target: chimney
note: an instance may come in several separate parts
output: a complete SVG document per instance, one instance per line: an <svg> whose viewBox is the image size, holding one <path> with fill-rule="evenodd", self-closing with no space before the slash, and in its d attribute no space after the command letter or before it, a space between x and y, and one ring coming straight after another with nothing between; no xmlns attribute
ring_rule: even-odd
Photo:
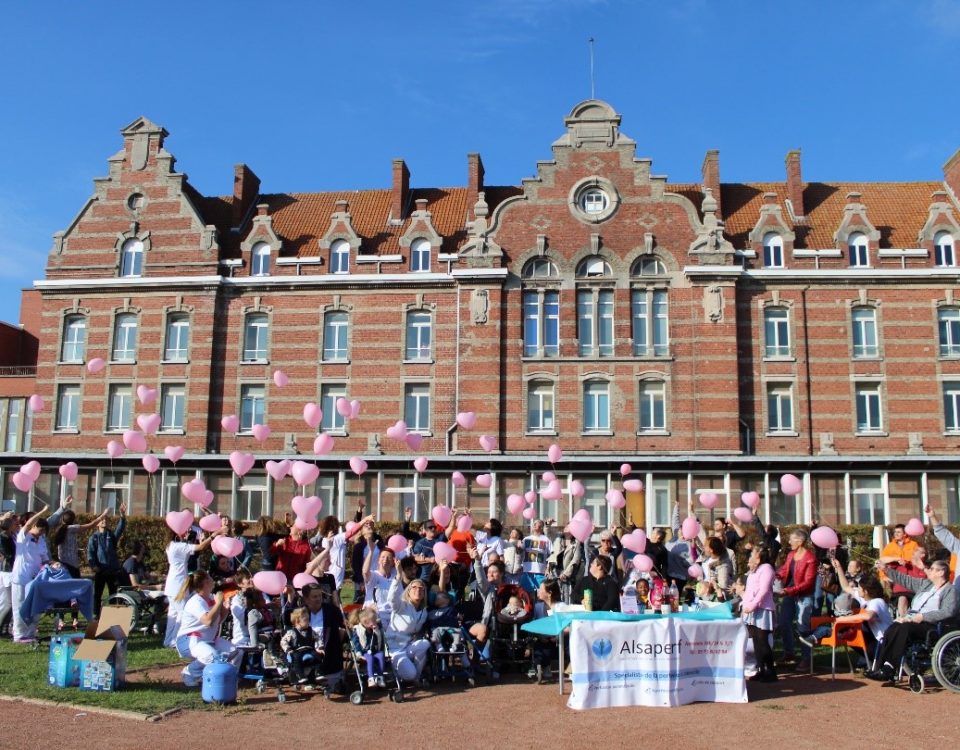
<svg viewBox="0 0 960 750"><path fill-rule="evenodd" d="M392 195L390 215L391 219L399 223L403 221L409 198L410 184L410 173L405 163L402 159L395 159L393 162L393 174Z"/></svg>
<svg viewBox="0 0 960 750"><path fill-rule="evenodd" d="M260 180L246 164L236 164L234 170L234 183L231 227L239 227L259 193Z"/></svg>
<svg viewBox="0 0 960 750"><path fill-rule="evenodd" d="M955 199L960 196L960 149L958 149L943 166L944 181L952 192Z"/></svg>
<svg viewBox="0 0 960 750"><path fill-rule="evenodd" d="M484 191L484 167L479 153L471 153L467 154L468 162L467 203L468 211L472 209L478 200L480 192Z"/></svg>
<svg viewBox="0 0 960 750"><path fill-rule="evenodd" d="M717 212L720 218L723 216L721 201L719 162L719 150L711 149L706 152L701 168L702 178L702 187L705 189L710 189L717 204Z"/></svg>
<svg viewBox="0 0 960 750"><path fill-rule="evenodd" d="M801 151L797 149L788 152L785 159L787 187L787 196L791 205L794 217L805 217L805 210L803 200L803 184L801 172Z"/></svg>

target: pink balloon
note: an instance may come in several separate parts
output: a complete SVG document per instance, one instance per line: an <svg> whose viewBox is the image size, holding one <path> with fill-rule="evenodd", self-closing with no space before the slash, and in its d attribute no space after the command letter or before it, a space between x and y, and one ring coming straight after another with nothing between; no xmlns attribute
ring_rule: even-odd
<svg viewBox="0 0 960 750"><path fill-rule="evenodd" d="M437 505L431 510L431 519L439 526L441 530L446 529L450 522L453 512L449 506Z"/></svg>
<svg viewBox="0 0 960 750"><path fill-rule="evenodd" d="M297 516L305 519L310 518L316 518L322 508L322 499L317 496L304 497L302 496L295 496L291 502L291 506L294 512Z"/></svg>
<svg viewBox="0 0 960 750"><path fill-rule="evenodd" d="M271 435L271 428L265 424L254 424L251 431L255 439L256 440L261 443L265 442Z"/></svg>
<svg viewBox="0 0 960 750"><path fill-rule="evenodd" d="M421 473L425 472L428 467L428 458L421 456L414 460L413 465L417 472Z"/></svg>
<svg viewBox="0 0 960 750"><path fill-rule="evenodd" d="M289 377L283 371L278 369L273 372L273 381L276 386L281 388L286 386L289 382Z"/></svg>
<svg viewBox="0 0 960 750"><path fill-rule="evenodd" d="M523 498L527 504L531 504L535 503L537 499L537 495L536 491L532 490L528 490L528 491L524 493Z"/></svg>
<svg viewBox="0 0 960 750"><path fill-rule="evenodd" d="M478 486L484 488L489 488L492 484L492 475L488 473L484 473L477 476L475 480Z"/></svg>
<svg viewBox="0 0 960 750"><path fill-rule="evenodd" d="M171 463L176 464L183 456L185 451L182 446L166 446L164 449L164 454Z"/></svg>
<svg viewBox="0 0 960 750"><path fill-rule="evenodd" d="M350 401L350 415L349 415L351 419L356 419L359 415L361 411L361 402L355 399Z"/></svg>
<svg viewBox="0 0 960 750"><path fill-rule="evenodd" d="M533 520L536 516L536 510L533 506L529 506L524 508L522 512L522 516L527 520Z"/></svg>
<svg viewBox="0 0 960 750"><path fill-rule="evenodd" d="M237 451L232 451L229 456L229 462L237 476L242 477L251 470L255 462L254 454Z"/></svg>
<svg viewBox="0 0 960 750"><path fill-rule="evenodd" d="M322 421L322 409L314 402L308 402L304 404L303 411L303 418L305 423L312 429L316 429Z"/></svg>
<svg viewBox="0 0 960 750"><path fill-rule="evenodd" d="M209 508L214 499L215 495L214 495L213 491L205 488L198 502L203 508Z"/></svg>
<svg viewBox="0 0 960 750"><path fill-rule="evenodd" d="M465 430L472 430L476 423L476 414L471 411L466 412L457 413L456 421L459 426Z"/></svg>
<svg viewBox="0 0 960 750"><path fill-rule="evenodd" d="M32 394L28 401L28 405L31 412L36 413L42 412L46 406L44 400L39 394Z"/></svg>
<svg viewBox="0 0 960 750"><path fill-rule="evenodd" d="M510 494L507 499L506 504L508 512L512 514L520 514L526 508L526 503L523 496L516 494Z"/></svg>
<svg viewBox="0 0 960 750"><path fill-rule="evenodd" d="M402 534L394 534L387 539L387 547L397 555L407 548L407 540Z"/></svg>
<svg viewBox="0 0 960 750"><path fill-rule="evenodd" d="M106 451L110 458L115 459L121 457L125 451L123 444L115 440L110 440L106 447Z"/></svg>
<svg viewBox="0 0 960 750"><path fill-rule="evenodd" d="M645 532L641 529L636 529L632 532L624 535L621 539L621 544L627 549L636 553L643 553L646 547L647 539Z"/></svg>
<svg viewBox="0 0 960 750"><path fill-rule="evenodd" d="M355 456L349 459L349 463L351 470L359 477L367 471L368 465L366 461L362 458Z"/></svg>
<svg viewBox="0 0 960 750"><path fill-rule="evenodd" d="M581 519L592 523L592 518L589 512L585 508L581 508L575 512L573 518L577 519Z"/></svg>
<svg viewBox="0 0 960 750"><path fill-rule="evenodd" d="M339 397L335 403L335 409L339 415L345 418L349 418L351 414L350 402L345 397Z"/></svg>
<svg viewBox="0 0 960 750"><path fill-rule="evenodd" d="M134 452L139 453L145 452L147 448L147 443L145 437L142 432L134 430L124 430L122 437L123 443L125 447Z"/></svg>
<svg viewBox="0 0 960 750"><path fill-rule="evenodd" d="M749 507L755 509L760 505L760 495L756 492L751 491L749 492L745 492L741 494L741 499L744 504Z"/></svg>
<svg viewBox="0 0 960 750"><path fill-rule="evenodd" d="M624 489L628 492L634 493L642 491L644 486L642 480L630 479L632 480L627 480L623 483Z"/></svg>
<svg viewBox="0 0 960 750"><path fill-rule="evenodd" d="M742 506L734 509L733 512L734 517L739 521L743 523L747 523L751 521L753 517L751 510Z"/></svg>
<svg viewBox="0 0 960 750"><path fill-rule="evenodd" d="M611 508L618 510L624 508L626 505L626 501L623 493L615 489L610 489L605 496L607 501Z"/></svg>
<svg viewBox="0 0 960 750"><path fill-rule="evenodd" d="M74 462L70 461L60 466L58 470L59 474L66 480L69 482L76 480L78 473L78 465Z"/></svg>
<svg viewBox="0 0 960 750"><path fill-rule="evenodd" d="M310 530L316 528L318 525L318 520L315 518L297 516L294 523L294 526L303 530Z"/></svg>
<svg viewBox="0 0 960 750"><path fill-rule="evenodd" d="M589 539L593 532L593 525L592 520L574 517L570 521L568 525L572 535L579 541L584 543Z"/></svg>
<svg viewBox="0 0 960 750"><path fill-rule="evenodd" d="M910 536L916 537L925 535L925 527L922 521L917 518L911 518L905 526L905 533Z"/></svg>
<svg viewBox="0 0 960 750"><path fill-rule="evenodd" d="M645 554L638 554L633 557L632 562L636 571L641 572L650 572L654 566L653 559Z"/></svg>
<svg viewBox="0 0 960 750"><path fill-rule="evenodd" d="M386 435L392 439L403 441L407 435L408 431L407 425L403 420L399 420L393 425L386 429Z"/></svg>
<svg viewBox="0 0 960 750"><path fill-rule="evenodd" d="M293 587L296 589L302 589L304 586L317 583L317 579L313 576L304 572L302 572L295 575L293 579Z"/></svg>
<svg viewBox="0 0 960 750"><path fill-rule="evenodd" d="M457 530L463 533L470 531L472 529L473 521L472 517L468 514L459 517L456 524Z"/></svg>
<svg viewBox="0 0 960 750"><path fill-rule="evenodd" d="M89 360L86 365L88 372L95 374L101 372L104 368L106 364L105 359L97 357Z"/></svg>
<svg viewBox="0 0 960 750"><path fill-rule="evenodd" d="M39 462L35 460L31 460L31 461L21 466L20 472L30 477L35 481L38 480L41 473L41 466Z"/></svg>
<svg viewBox="0 0 960 750"><path fill-rule="evenodd" d="M295 461L291 467L290 473L293 477L299 486L307 486L316 480L319 475L320 471L317 465L301 461Z"/></svg>
<svg viewBox="0 0 960 750"><path fill-rule="evenodd" d="M277 596L283 592L287 584L287 577L282 571L260 571L254 575L253 580L254 585L257 589L270 596Z"/></svg>
<svg viewBox="0 0 960 750"><path fill-rule="evenodd" d="M139 385L136 390L138 399L142 405L151 405L156 401L158 393L157 389L154 389L144 385Z"/></svg>
<svg viewBox="0 0 960 750"><path fill-rule="evenodd" d="M242 541L233 537L220 535L214 538L211 544L211 547L214 553L221 556L231 558L236 557L242 554L244 549L244 545Z"/></svg>
<svg viewBox="0 0 960 750"><path fill-rule="evenodd" d="M452 562L456 559L457 553L455 549L448 543L444 542L437 542L433 548L433 555L437 562Z"/></svg>
<svg viewBox="0 0 960 750"><path fill-rule="evenodd" d="M704 508L710 509L714 508L720 499L716 493L708 492L699 494L699 501Z"/></svg>
<svg viewBox="0 0 960 750"><path fill-rule="evenodd" d="M492 452L496 448L497 442L495 437L487 435L481 435L479 438L479 443L482 449L487 452Z"/></svg>
<svg viewBox="0 0 960 750"><path fill-rule="evenodd" d="M357 529L360 525L359 523L352 521L348 521L345 525L345 529L348 537L352 537L355 529Z"/></svg>
<svg viewBox="0 0 960 750"><path fill-rule="evenodd" d="M410 449L415 451L420 449L423 441L423 435L411 432L405 436L404 441Z"/></svg>
<svg viewBox="0 0 960 750"><path fill-rule="evenodd" d="M203 499L203 495L206 490L205 483L200 478L195 478L184 483L181 488L182 494L189 500L195 503L199 503Z"/></svg>
<svg viewBox="0 0 960 750"><path fill-rule="evenodd" d="M555 474L551 471L547 471L542 474L542 481L549 483L555 481L557 478Z"/></svg>
<svg viewBox="0 0 960 750"><path fill-rule="evenodd" d="M780 480L780 488L785 495L790 495L794 496L803 493L803 483L799 478L791 474L784 474Z"/></svg>
<svg viewBox="0 0 960 750"><path fill-rule="evenodd" d="M217 514L208 514L200 518L198 524L203 531L212 532L216 531L222 527L222 520Z"/></svg>
<svg viewBox="0 0 960 750"><path fill-rule="evenodd" d="M694 516L688 516L683 522L681 529L681 534L682 538L689 541L695 539L699 534L701 527L700 523Z"/></svg>
<svg viewBox="0 0 960 750"><path fill-rule="evenodd" d="M270 460L266 462L265 467L267 474L276 481L282 481L285 477L289 475L290 469L292 464L287 458L278 462Z"/></svg>
<svg viewBox="0 0 960 750"><path fill-rule="evenodd" d="M151 453L143 455L141 462L145 470L150 474L156 473L160 466L160 462L158 457Z"/></svg>
<svg viewBox="0 0 960 750"><path fill-rule="evenodd" d="M835 531L831 528L827 526L820 526L812 530L810 537L812 542L817 546L824 549L833 549L840 545L840 541Z"/></svg>
<svg viewBox="0 0 960 750"><path fill-rule="evenodd" d="M136 417L136 422L143 432L151 435L155 433L161 424L161 418L159 414L141 414Z"/></svg>
<svg viewBox="0 0 960 750"><path fill-rule="evenodd" d="M559 500L563 495L563 489L559 480L553 479L541 492L541 496L546 500L553 500L551 501Z"/></svg>
<svg viewBox="0 0 960 750"><path fill-rule="evenodd" d="M703 577L703 570L701 564L695 563L689 566L687 573L689 578L697 580L701 580Z"/></svg>
<svg viewBox="0 0 960 750"><path fill-rule="evenodd" d="M181 511L172 511L167 513L165 517L165 522L172 531L179 536L184 536L194 523L194 514L189 510L183 510Z"/></svg>
<svg viewBox="0 0 960 750"><path fill-rule="evenodd" d="M557 444L551 444L548 449L547 455L549 463L554 464L559 462L562 458L563 454L561 446Z"/></svg>
<svg viewBox="0 0 960 750"><path fill-rule="evenodd" d="M22 492L29 492L35 481L33 478L18 471L13 474L12 481L15 487Z"/></svg>
<svg viewBox="0 0 960 750"><path fill-rule="evenodd" d="M572 496L576 498L584 497L585 492L585 488L583 484L579 480L575 480L570 483L569 487L569 491Z"/></svg>
<svg viewBox="0 0 960 750"><path fill-rule="evenodd" d="M452 482L455 487L462 487L466 485L466 478L462 473L458 471L454 471L451 475Z"/></svg>
<svg viewBox="0 0 960 750"><path fill-rule="evenodd" d="M324 455L330 452L333 448L335 443L334 438L325 432L321 432L316 437L313 444L313 452L317 455Z"/></svg>
<svg viewBox="0 0 960 750"><path fill-rule="evenodd" d="M620 473L622 477L628 476L632 471L632 466L628 463L623 463L620 467Z"/></svg>
<svg viewBox="0 0 960 750"><path fill-rule="evenodd" d="M237 432L239 425L239 418L235 415L229 415L221 418L221 426L225 432Z"/></svg>

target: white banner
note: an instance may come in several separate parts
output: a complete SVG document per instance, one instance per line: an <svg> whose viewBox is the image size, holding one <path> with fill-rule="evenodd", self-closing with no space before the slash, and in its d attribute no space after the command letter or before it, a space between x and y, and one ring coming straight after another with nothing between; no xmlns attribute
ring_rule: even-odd
<svg viewBox="0 0 960 750"><path fill-rule="evenodd" d="M693 621L670 617L638 622L591 620L574 621L571 628L570 649L573 688L567 706L578 709L624 706L676 706L700 701L738 703L747 702L744 668L746 629L740 621Z"/></svg>

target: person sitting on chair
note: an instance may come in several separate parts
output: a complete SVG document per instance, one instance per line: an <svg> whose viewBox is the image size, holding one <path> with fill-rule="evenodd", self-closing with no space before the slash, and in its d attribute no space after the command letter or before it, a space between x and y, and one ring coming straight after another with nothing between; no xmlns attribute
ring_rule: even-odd
<svg viewBox="0 0 960 750"><path fill-rule="evenodd" d="M620 611L620 604L619 587L610 574L611 560L603 556L596 556L591 563L588 575L579 580L571 597L574 603L583 601L585 591L589 590L592 596L591 609L595 611Z"/></svg>

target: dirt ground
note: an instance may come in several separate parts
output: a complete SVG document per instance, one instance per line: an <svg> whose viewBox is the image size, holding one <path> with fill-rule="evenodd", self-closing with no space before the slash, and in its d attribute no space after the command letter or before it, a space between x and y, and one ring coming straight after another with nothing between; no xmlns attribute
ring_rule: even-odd
<svg viewBox="0 0 960 750"><path fill-rule="evenodd" d="M841 747L902 748L904 735L895 728L909 721L916 747L952 747L960 735L960 695L937 689L916 696L903 687L886 687L844 674L832 681L829 675L787 676L774 684L749 684L749 704L698 704L673 708L619 708L579 712L565 708L566 696L560 696L556 684L537 686L516 675L497 685L442 685L435 690L415 692L398 706L375 692L368 703L355 707L343 696L328 700L318 694L292 695L285 704L277 704L273 692L260 695L245 691L242 705L207 711L184 712L154 723L115 717L81 709L38 706L20 702L0 701L0 746L5 750L35 750L39 747L78 746L118 749L180 750L202 747L313 747L317 741L351 747L361 743L369 747L459 749L508 747L512 750L537 747L595 747L615 748L650 743L682 743L684 750L728 748L748 741L752 747L828 748Z"/></svg>

